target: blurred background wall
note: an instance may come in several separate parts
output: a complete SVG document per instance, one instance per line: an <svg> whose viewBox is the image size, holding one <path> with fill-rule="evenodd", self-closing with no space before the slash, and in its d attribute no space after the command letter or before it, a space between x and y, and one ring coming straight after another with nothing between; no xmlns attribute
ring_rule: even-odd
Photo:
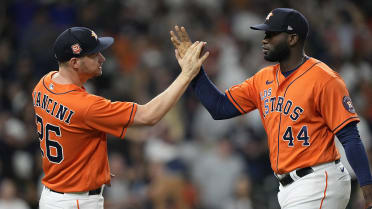
<svg viewBox="0 0 372 209"><path fill-rule="evenodd" d="M102 77L89 81L86 86L89 92L114 100L134 101L143 104L165 89L180 71L168 33L176 24L185 26L193 40L203 40L208 42L207 49L212 53L204 66L208 74L221 90L243 81L264 66L271 64L264 61L260 47L264 33L250 30L249 26L262 22L271 10L278 7L291 7L303 12L310 22L310 38L306 46L308 55L323 61L343 76L361 120L359 129L371 161L372 99L372 0L317 0L309 1L287 0L108 0L102 1L42 0L1 0L0 8L0 208L37 208L41 185L42 174L39 143L35 128L31 92L37 81L47 72L59 69L53 56L52 45L58 34L72 26L83 26L91 28L100 36L115 36L115 44L103 54L106 58ZM257 112L226 121L214 121L188 90L173 110L155 127L130 130L125 141L109 136L108 146L111 169L116 176L112 179L112 186L105 189L105 208L110 209L270 209L279 208L276 198L278 184L270 168L265 134ZM349 208L362 208L362 196L354 176L352 198Z"/></svg>

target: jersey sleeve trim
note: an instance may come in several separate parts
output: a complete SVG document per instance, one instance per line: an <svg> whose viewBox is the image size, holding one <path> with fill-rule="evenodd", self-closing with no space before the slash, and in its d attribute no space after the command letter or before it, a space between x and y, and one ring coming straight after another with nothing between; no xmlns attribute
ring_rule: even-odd
<svg viewBox="0 0 372 209"><path fill-rule="evenodd" d="M137 108L137 106L134 102L132 108L132 110L130 116L130 117L127 124L123 127L121 134L119 138L124 139L125 134L128 127L132 124L134 120L134 116Z"/></svg>
<svg viewBox="0 0 372 209"><path fill-rule="evenodd" d="M230 90L227 90L228 95L227 93L227 95L229 99L233 104L239 111L239 112L243 114L247 113L248 112L244 110L236 101L231 94Z"/></svg>
<svg viewBox="0 0 372 209"><path fill-rule="evenodd" d="M354 117L351 117L347 119L339 125L334 129L331 131L334 133L336 133L340 130L345 126L350 123L350 122L355 121L359 122L360 121L358 117L356 116L352 116Z"/></svg>

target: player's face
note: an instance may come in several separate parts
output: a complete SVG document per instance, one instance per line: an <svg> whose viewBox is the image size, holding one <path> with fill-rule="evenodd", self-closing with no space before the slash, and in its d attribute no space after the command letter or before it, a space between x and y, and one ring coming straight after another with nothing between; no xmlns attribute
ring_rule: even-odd
<svg viewBox="0 0 372 209"><path fill-rule="evenodd" d="M287 59L289 57L290 53L290 48L287 39L288 34L284 32L270 32L266 31L264 39L262 41L262 47L264 55L264 59L271 62L280 62Z"/></svg>
<svg viewBox="0 0 372 209"><path fill-rule="evenodd" d="M79 70L80 70L80 74L86 77L90 78L103 75L102 74L102 65L105 60L105 57L99 52L97 53L85 56L81 58L81 64Z"/></svg>

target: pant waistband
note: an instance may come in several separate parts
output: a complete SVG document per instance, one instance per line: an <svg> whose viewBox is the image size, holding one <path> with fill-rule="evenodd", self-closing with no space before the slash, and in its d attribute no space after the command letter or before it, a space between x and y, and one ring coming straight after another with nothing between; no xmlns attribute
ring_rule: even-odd
<svg viewBox="0 0 372 209"><path fill-rule="evenodd" d="M291 184L295 181L307 175L312 173L317 170L321 169L327 166L332 163L337 164L341 161L339 159L333 162L317 165L312 167L307 167L295 170L285 174L276 174L274 173L277 179L278 179L282 186L286 186Z"/></svg>
<svg viewBox="0 0 372 209"><path fill-rule="evenodd" d="M74 194L89 195L101 195L103 192L104 185L96 189L85 192L73 192L69 193L59 192L51 189L47 187L44 188L46 188L53 192L61 194Z"/></svg>

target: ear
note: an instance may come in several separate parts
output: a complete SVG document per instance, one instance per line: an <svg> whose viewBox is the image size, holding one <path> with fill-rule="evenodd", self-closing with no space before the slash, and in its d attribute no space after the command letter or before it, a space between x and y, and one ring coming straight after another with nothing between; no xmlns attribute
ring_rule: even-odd
<svg viewBox="0 0 372 209"><path fill-rule="evenodd" d="M68 62L71 68L76 71L77 70L80 68L80 60L78 58L74 57L72 58L68 61Z"/></svg>
<svg viewBox="0 0 372 209"><path fill-rule="evenodd" d="M289 46L293 46L296 45L299 40L299 38L297 34L289 34L288 37L288 42Z"/></svg>

